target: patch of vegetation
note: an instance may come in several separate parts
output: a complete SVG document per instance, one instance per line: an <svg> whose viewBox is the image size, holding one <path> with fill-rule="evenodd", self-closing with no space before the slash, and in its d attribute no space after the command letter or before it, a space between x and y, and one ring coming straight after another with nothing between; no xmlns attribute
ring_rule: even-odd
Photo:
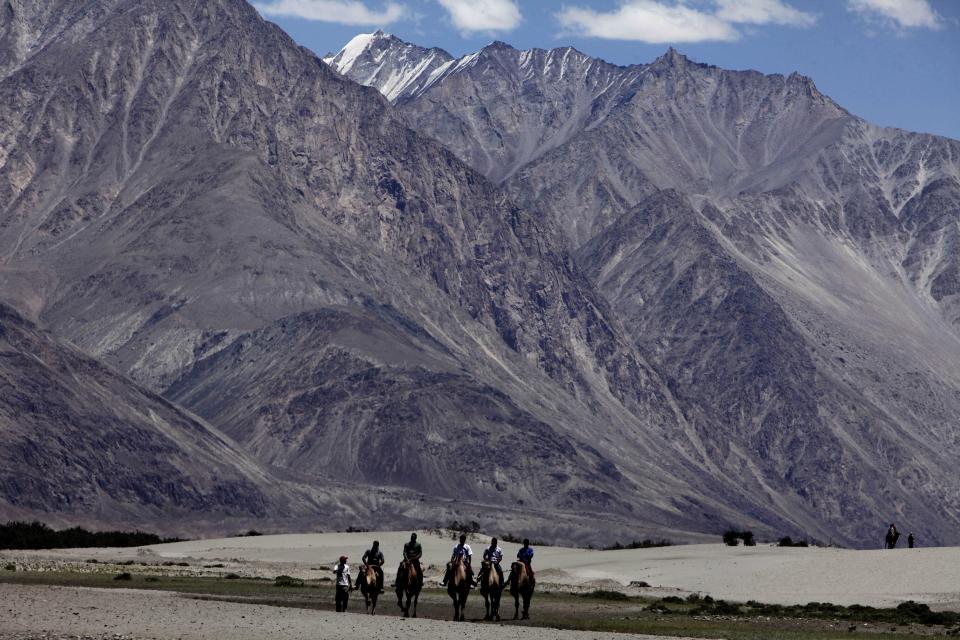
<svg viewBox="0 0 960 640"><path fill-rule="evenodd" d="M631 581L628 586L636 588L649 588L651 585L645 581Z"/></svg>
<svg viewBox="0 0 960 640"><path fill-rule="evenodd" d="M132 576L129 572L124 572L116 575L113 579L119 581L128 581L132 580Z"/></svg>
<svg viewBox="0 0 960 640"><path fill-rule="evenodd" d="M134 560L129 560L125 561L122 561L115 563L121 566L131 566L137 564Z"/></svg>
<svg viewBox="0 0 960 640"><path fill-rule="evenodd" d="M650 548L673 546L671 541L664 539L646 539L642 540L636 540L622 545L618 540L612 545L600 548L604 550L643 549Z"/></svg>
<svg viewBox="0 0 960 640"><path fill-rule="evenodd" d="M8 522L0 526L0 549L51 549L97 547L132 547L156 544L164 542L175 542L181 540L174 538L162 538L154 534L137 531L133 532L114 531L92 532L79 527L75 527L57 531L43 523L35 521L30 523L24 522Z"/></svg>
<svg viewBox="0 0 960 640"><path fill-rule="evenodd" d="M732 603L722 600L715 600L709 596L701 597L697 594L691 594L685 600L675 596L664 597L655 603L656 610L662 613L687 613L693 616L764 616L774 618L809 618L839 620L863 623L902 625L917 624L949 627L960 624L960 613L947 611L932 611L928 605L911 601L902 603L895 608L878 608L860 605L843 606L830 603L811 602L805 605L791 605L765 604L755 601L749 601L743 604Z"/></svg>
<svg viewBox="0 0 960 640"><path fill-rule="evenodd" d="M225 565L221 563L215 563L217 564L203 565L203 568L224 568Z"/></svg>
<svg viewBox="0 0 960 640"><path fill-rule="evenodd" d="M146 582L159 582L159 577L155 576L147 576L145 579Z"/></svg>
<svg viewBox="0 0 960 640"><path fill-rule="evenodd" d="M274 585L278 587L304 587L304 581L287 575L280 575L275 578Z"/></svg>
<svg viewBox="0 0 960 640"><path fill-rule="evenodd" d="M786 536L780 539L777 546L782 547L808 547L809 543L805 540L800 540L794 541L790 536Z"/></svg>
<svg viewBox="0 0 960 640"><path fill-rule="evenodd" d="M7 571L16 571L16 565L12 563L9 563L5 565L4 569Z"/></svg>
<svg viewBox="0 0 960 640"><path fill-rule="evenodd" d="M231 580L239 579L242 577L241 576L235 573L229 573L224 576L224 579Z"/></svg>
<svg viewBox="0 0 960 640"><path fill-rule="evenodd" d="M252 529L244 533L240 533L233 537L254 537L264 535L260 532Z"/></svg>
<svg viewBox="0 0 960 640"><path fill-rule="evenodd" d="M756 542L754 535L751 531L741 531L730 529L723 533L722 538L725 545L732 546L738 546L740 541L743 541L744 546L755 546Z"/></svg>
<svg viewBox="0 0 960 640"><path fill-rule="evenodd" d="M630 599L628 595L618 591L601 589L598 589L593 591L581 594L579 596L586 598L620 601L626 601Z"/></svg>

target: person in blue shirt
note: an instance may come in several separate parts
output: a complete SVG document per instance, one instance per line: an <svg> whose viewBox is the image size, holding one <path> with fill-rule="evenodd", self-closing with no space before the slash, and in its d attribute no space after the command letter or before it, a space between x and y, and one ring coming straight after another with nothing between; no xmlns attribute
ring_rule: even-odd
<svg viewBox="0 0 960 640"><path fill-rule="evenodd" d="M523 539L523 547L517 552L517 557L526 567L530 575L531 583L535 582L535 575L532 566L532 560L534 555L534 551L532 547L531 548L529 539Z"/></svg>

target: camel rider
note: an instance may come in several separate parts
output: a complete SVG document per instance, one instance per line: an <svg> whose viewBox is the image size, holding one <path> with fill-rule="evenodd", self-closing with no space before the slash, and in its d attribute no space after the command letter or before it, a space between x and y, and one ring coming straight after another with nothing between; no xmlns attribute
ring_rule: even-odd
<svg viewBox="0 0 960 640"><path fill-rule="evenodd" d="M384 577L382 567L385 561L384 555L379 547L379 541L374 540L371 548L364 552L362 558L362 562L365 566L372 567L377 577L377 582L376 586L379 593L384 593L383 586ZM360 589L360 582L363 571L357 573L356 588Z"/></svg>
<svg viewBox="0 0 960 640"><path fill-rule="evenodd" d="M500 585L504 585L504 578L501 566L503 555L502 550L498 545L498 541L495 537L491 539L490 545L483 551L483 560L490 562L498 574Z"/></svg>
<svg viewBox="0 0 960 640"><path fill-rule="evenodd" d="M409 542L404 545L403 550L403 559L411 562L416 568L421 587L423 583L423 571L420 562L423 553L421 544L417 540L417 533L412 533Z"/></svg>
<svg viewBox="0 0 960 640"><path fill-rule="evenodd" d="M473 573L471 565L472 555L472 550L470 545L466 544L466 536L462 534L459 539L459 543L455 545L452 552L451 559L444 577L441 583L442 586L446 586L451 576L452 568L453 564L458 560L462 561L465 567L468 581L469 580L472 588L477 586L473 579Z"/></svg>
<svg viewBox="0 0 960 640"><path fill-rule="evenodd" d="M531 583L535 583L535 575L532 566L532 560L534 555L534 551L532 547L531 548L529 539L524 539L522 548L517 552L517 557L526 567L531 579Z"/></svg>

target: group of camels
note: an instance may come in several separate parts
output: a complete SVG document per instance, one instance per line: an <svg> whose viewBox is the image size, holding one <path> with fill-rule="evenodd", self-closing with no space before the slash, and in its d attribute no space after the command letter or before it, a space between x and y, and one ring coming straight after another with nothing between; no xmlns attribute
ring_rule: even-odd
<svg viewBox="0 0 960 640"><path fill-rule="evenodd" d="M513 561L508 577L501 583L500 576L490 561L483 561L478 575L480 591L485 603L485 620L500 620L500 602L502 592L506 589L513 596L515 605L514 619L529 619L529 609L535 583L526 565L519 561ZM405 559L398 570L396 582L397 601L404 617L417 617L417 605L423 582L416 565ZM447 586L447 591L453 601L454 621L464 621L466 604L471 588L466 565L461 557L450 564L450 576ZM368 614L375 614L379 592L376 573L371 565L361 569L359 582L360 590L364 597Z"/></svg>

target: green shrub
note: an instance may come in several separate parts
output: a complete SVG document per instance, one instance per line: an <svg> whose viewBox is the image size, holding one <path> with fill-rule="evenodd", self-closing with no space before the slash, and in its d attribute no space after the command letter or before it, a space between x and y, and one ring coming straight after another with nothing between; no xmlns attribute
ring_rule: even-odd
<svg viewBox="0 0 960 640"><path fill-rule="evenodd" d="M16 565L12 563L10 563L5 565L4 569L7 571L16 571Z"/></svg>
<svg viewBox="0 0 960 640"><path fill-rule="evenodd" d="M625 601L630 599L628 595L618 591L600 589L582 594L582 597L609 600Z"/></svg>
<svg viewBox="0 0 960 640"><path fill-rule="evenodd" d="M8 522L0 526L0 549L49 549L95 547L131 547L178 541L174 538L162 538L154 534L137 531L133 532L114 531L94 532L78 527L74 527L58 531L38 521L28 522Z"/></svg>
<svg viewBox="0 0 960 640"><path fill-rule="evenodd" d="M778 545L780 547L808 547L809 543L805 540L801 540L795 541L789 536L785 536L779 540Z"/></svg>
<svg viewBox="0 0 960 640"><path fill-rule="evenodd" d="M241 576L235 573L229 573L224 576L224 579L229 579L227 580L235 579L239 579Z"/></svg>
<svg viewBox="0 0 960 640"><path fill-rule="evenodd" d="M684 600L679 597L675 596L668 596L660 599L660 602L664 604L683 604Z"/></svg>
<svg viewBox="0 0 960 640"><path fill-rule="evenodd" d="M124 573L117 574L114 578L114 580L123 581L128 581L132 580L132 578L131 574L127 572L122 572Z"/></svg>
<svg viewBox="0 0 960 640"><path fill-rule="evenodd" d="M635 540L626 544L622 544L618 541L612 545L600 548L602 550L644 549L649 548L654 548L671 546L674 544L670 541L665 539L645 539L643 540Z"/></svg>
<svg viewBox="0 0 960 640"><path fill-rule="evenodd" d="M275 578L274 582L275 586L280 587L304 587L304 581L300 579L297 579L287 575L280 575Z"/></svg>
<svg viewBox="0 0 960 640"><path fill-rule="evenodd" d="M745 546L755 546L756 542L752 531L740 531L731 529L724 532L722 536L722 539L725 544L729 546L738 546L740 540L742 540Z"/></svg>

